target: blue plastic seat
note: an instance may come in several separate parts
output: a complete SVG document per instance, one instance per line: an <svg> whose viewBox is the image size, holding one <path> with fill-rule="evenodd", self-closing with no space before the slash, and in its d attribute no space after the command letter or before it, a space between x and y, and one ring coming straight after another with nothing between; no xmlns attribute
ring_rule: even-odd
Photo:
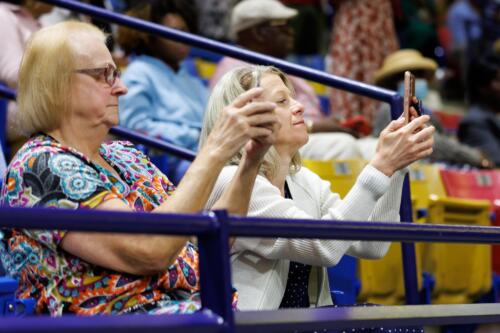
<svg viewBox="0 0 500 333"><path fill-rule="evenodd" d="M24 316L29 315L34 313L35 303L34 299L25 299L21 300L15 299L15 292L17 289L18 285L17 281L11 278L5 277L0 277L0 316Z"/></svg>
<svg viewBox="0 0 500 333"><path fill-rule="evenodd" d="M357 259L351 256L345 255L336 266L328 268L328 277L333 300L336 305L341 305L348 306L356 303L357 296L360 290L361 286L359 279L357 277Z"/></svg>

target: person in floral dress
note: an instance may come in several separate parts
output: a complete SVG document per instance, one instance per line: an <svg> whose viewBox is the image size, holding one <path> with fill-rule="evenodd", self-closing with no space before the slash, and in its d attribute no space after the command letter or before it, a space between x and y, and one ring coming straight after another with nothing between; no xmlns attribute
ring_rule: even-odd
<svg viewBox="0 0 500 333"><path fill-rule="evenodd" d="M228 107L208 145L202 149L177 188L139 151L126 141L105 141L110 128L118 123L118 97L128 92L105 44L106 38L100 30L86 23L65 22L37 31L28 45L21 64L18 97L21 122L31 138L18 152L8 167L0 200L4 206L68 209L103 209L136 212L193 213L203 209L219 173L226 162L243 147L246 159L238 178L216 206L235 214L246 214L251 189L263 156L276 137L277 120L272 103L251 102L263 92L259 87L249 91ZM198 261L197 248L187 237L51 230L4 229L5 236L0 245L0 257L9 274L20 282L16 297L36 299L36 313L48 313L53 316L69 313L81 315L138 313L191 313L200 309Z"/></svg>
<svg viewBox="0 0 500 333"><path fill-rule="evenodd" d="M330 43L330 48L328 62L328 70L335 75L348 78L370 84L374 84L373 75L380 68L385 57L399 49L399 45L394 27L392 6L390 0L335 0L336 9ZM368 135L377 109L377 101L369 98L332 88L330 95L331 110L345 124L351 123L361 115L364 126L358 126L362 135Z"/></svg>

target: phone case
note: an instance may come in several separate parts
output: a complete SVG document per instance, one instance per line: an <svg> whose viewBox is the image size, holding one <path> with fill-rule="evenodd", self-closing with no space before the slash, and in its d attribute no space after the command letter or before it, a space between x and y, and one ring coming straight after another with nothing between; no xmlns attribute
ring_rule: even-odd
<svg viewBox="0 0 500 333"><path fill-rule="evenodd" d="M407 121L405 122L409 122L410 117L409 116L409 111L410 107L412 104L412 98L415 94L415 79L414 75L410 72L406 71L404 75L404 100L403 115Z"/></svg>

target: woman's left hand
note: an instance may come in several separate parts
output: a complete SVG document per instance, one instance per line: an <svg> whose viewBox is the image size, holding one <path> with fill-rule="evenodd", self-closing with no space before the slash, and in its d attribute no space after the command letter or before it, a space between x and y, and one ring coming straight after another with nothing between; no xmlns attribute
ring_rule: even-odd
<svg viewBox="0 0 500 333"><path fill-rule="evenodd" d="M406 125L403 117L393 121L381 132L378 143L376 153L370 164L388 176L391 176L396 171L407 166L415 161L429 156L432 153L434 126L425 126L430 119L428 115L417 117L415 110L410 110L410 122Z"/></svg>
<svg viewBox="0 0 500 333"><path fill-rule="evenodd" d="M245 158L249 161L261 164L260 163L271 146L275 143L278 131L282 125L278 122L273 122L275 123L270 123L264 126L272 131L269 134L261 137L254 138L250 140L244 145Z"/></svg>

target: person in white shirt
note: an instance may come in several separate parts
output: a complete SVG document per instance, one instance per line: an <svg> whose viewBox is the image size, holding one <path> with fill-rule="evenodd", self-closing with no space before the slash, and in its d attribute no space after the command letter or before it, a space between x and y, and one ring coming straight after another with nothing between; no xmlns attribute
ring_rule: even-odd
<svg viewBox="0 0 500 333"><path fill-rule="evenodd" d="M239 94L255 86L261 86L264 90L259 100L275 103L277 116L281 125L276 141L264 158L252 191L248 215L279 218L322 219L335 224L335 220L399 222L399 210L403 180L409 164L429 155L432 151L434 127L426 126L429 116L416 117L416 112L412 109L409 123L403 118L391 122L381 134L376 154L360 174L354 186L344 199L340 199L339 195L330 191L330 184L301 165L298 150L309 140L303 117L303 106L295 100L290 82L286 75L274 67L246 66L234 69L222 77L211 94L205 116L200 145L203 145L225 105L232 102ZM388 242L269 238L236 238L231 249L233 282L239 293L238 309L253 310L332 305L325 267L336 265L344 254L368 258L381 258L390 246ZM208 209L219 198L237 172L237 166L246 152L242 151L234 156L220 174L207 205Z"/></svg>

